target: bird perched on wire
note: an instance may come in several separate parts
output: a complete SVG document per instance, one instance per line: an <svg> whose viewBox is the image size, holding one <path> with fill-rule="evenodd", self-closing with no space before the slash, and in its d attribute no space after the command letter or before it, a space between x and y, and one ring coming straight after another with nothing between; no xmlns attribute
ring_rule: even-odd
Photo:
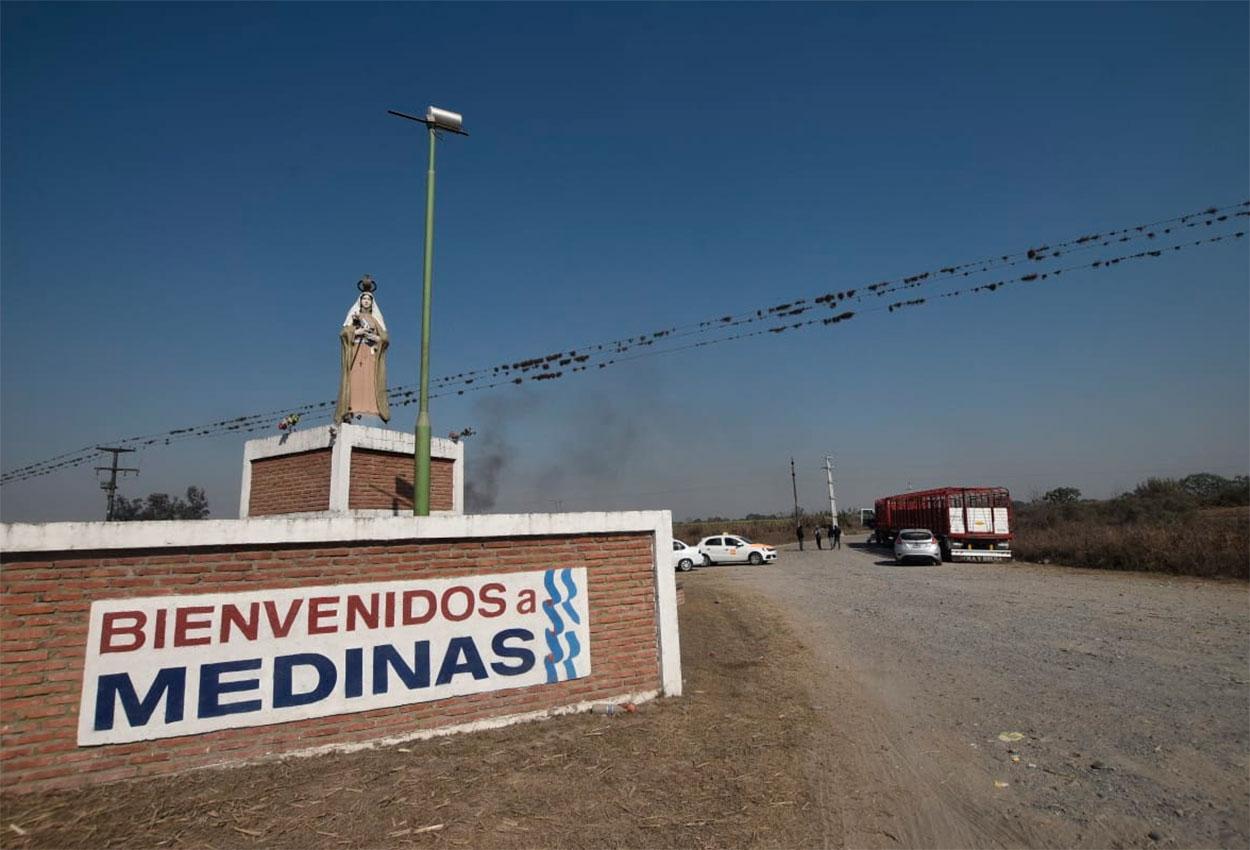
<svg viewBox="0 0 1250 850"><path fill-rule="evenodd" d="M453 431L449 433L449 438L454 443L458 443L463 438L467 438L473 436L476 432L471 427L467 427L459 431Z"/></svg>

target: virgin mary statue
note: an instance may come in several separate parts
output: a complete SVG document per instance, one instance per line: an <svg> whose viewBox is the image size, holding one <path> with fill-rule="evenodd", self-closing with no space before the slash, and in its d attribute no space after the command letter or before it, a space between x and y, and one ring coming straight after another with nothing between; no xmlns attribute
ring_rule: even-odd
<svg viewBox="0 0 1250 850"><path fill-rule="evenodd" d="M349 422L366 414L378 416L384 422L390 421L386 382L386 351L389 345L389 337L382 313L374 299L375 283L367 274L358 284L361 293L347 314L340 331L341 366L339 390L334 422Z"/></svg>

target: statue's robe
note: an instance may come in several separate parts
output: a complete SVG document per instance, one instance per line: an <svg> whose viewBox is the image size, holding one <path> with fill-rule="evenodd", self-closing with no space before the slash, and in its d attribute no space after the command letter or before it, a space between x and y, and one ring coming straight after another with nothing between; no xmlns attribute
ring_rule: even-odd
<svg viewBox="0 0 1250 850"><path fill-rule="evenodd" d="M370 345L363 337L357 342L355 327L349 322L342 327L340 333L341 365L339 394L335 412L335 422L349 421L357 414L377 415L384 422L390 421L386 379L386 351L389 346L389 335L383 326L363 311L359 317L368 323L378 338L376 345Z"/></svg>

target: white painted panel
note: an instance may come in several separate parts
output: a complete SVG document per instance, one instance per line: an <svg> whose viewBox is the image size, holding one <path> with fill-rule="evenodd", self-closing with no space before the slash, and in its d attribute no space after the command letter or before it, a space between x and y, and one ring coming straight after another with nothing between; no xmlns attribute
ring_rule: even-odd
<svg viewBox="0 0 1250 850"><path fill-rule="evenodd" d="M993 510L994 532L1000 534L1005 534L1010 533L1008 515L1008 509L1005 507L995 507Z"/></svg>
<svg viewBox="0 0 1250 850"><path fill-rule="evenodd" d="M991 508L972 507L967 508L968 524L967 532L971 533L992 533L993 527Z"/></svg>
<svg viewBox="0 0 1250 850"><path fill-rule="evenodd" d="M508 688L540 686L591 674L587 570L581 567L458 578L293 588L238 593L100 600L91 606L78 733L78 745L121 743L344 714Z"/></svg>
<svg viewBox="0 0 1250 850"><path fill-rule="evenodd" d="M963 512L962 508L954 508L949 508L950 530L951 534L964 534L965 532Z"/></svg>

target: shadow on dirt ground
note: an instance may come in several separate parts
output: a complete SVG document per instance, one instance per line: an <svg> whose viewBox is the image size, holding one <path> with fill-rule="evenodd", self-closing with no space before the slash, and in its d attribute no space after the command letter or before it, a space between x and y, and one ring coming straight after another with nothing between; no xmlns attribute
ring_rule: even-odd
<svg viewBox="0 0 1250 850"><path fill-rule="evenodd" d="M803 761L817 719L804 690L803 652L776 614L737 594L686 581L687 602L680 610L685 696L643 704L635 715L581 715L346 754L323 755L66 792L4 796L1 814L5 848L124 847L288 847L311 848L449 846L483 848L558 847L792 847L842 843L816 815Z"/></svg>

